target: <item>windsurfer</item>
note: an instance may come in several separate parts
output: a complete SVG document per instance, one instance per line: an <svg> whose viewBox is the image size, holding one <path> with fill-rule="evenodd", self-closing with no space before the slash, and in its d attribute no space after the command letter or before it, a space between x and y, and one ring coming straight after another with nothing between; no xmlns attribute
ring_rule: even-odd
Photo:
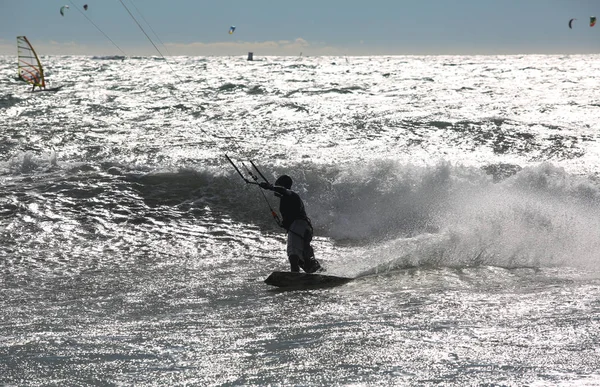
<svg viewBox="0 0 600 387"><path fill-rule="evenodd" d="M33 84L32 91L35 91L35 87L38 86L41 91L42 87L40 84L40 74L37 72L35 72L31 79Z"/></svg>
<svg viewBox="0 0 600 387"><path fill-rule="evenodd" d="M306 273L312 273L322 270L320 263L314 258L314 251L310 243L313 236L313 228L309 218L307 216L303 202L298 194L290 189L293 183L292 179L286 175L282 175L275 181L275 185L265 182L260 183L259 186L264 189L274 191L276 196L280 198L280 212L282 216L282 227L288 231L287 244L287 252L292 272L298 272L301 267Z"/></svg>

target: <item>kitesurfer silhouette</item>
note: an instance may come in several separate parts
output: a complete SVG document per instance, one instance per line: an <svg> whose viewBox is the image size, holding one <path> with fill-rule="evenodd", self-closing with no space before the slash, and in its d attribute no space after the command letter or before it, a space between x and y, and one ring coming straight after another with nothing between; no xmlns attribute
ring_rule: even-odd
<svg viewBox="0 0 600 387"><path fill-rule="evenodd" d="M293 182L290 176L286 175L282 175L276 180L274 186L267 182L262 182L258 185L264 189L274 191L275 195L280 198L280 211L282 218L281 226L286 229L288 233L287 240L287 252L292 272L299 272L301 267L307 273L312 273L322 270L320 263L314 258L314 251L311 245L313 234L313 228L310 220L307 216L303 202L298 194L291 190Z"/></svg>

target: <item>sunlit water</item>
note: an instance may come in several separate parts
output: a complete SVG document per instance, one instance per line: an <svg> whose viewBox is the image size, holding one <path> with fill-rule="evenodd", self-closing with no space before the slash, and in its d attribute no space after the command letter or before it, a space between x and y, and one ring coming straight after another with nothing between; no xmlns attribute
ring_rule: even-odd
<svg viewBox="0 0 600 387"><path fill-rule="evenodd" d="M16 57L0 58L0 386L116 385L159 386L174 385L485 385L576 386L600 384L600 93L600 56L484 56L480 57L271 57L251 62L238 58L137 58L41 57L53 86L63 85L57 93L33 93L16 79ZM284 171L292 176L316 228L315 253L330 273L357 278L337 288L279 292L262 283L271 270L286 270L285 236L271 219L269 205L277 208L277 199L267 194L268 204L255 186L246 185L224 158L226 153L238 162L252 158L270 180Z"/></svg>

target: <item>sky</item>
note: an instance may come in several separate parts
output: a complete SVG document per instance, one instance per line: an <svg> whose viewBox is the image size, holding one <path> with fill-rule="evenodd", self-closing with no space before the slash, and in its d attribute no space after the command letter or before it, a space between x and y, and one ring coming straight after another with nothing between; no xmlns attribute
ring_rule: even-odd
<svg viewBox="0 0 600 387"><path fill-rule="evenodd" d="M198 56L221 55L244 55L251 50L255 56L268 55L316 56L327 55L384 55L579 54L600 53L600 22L591 29L589 25L590 16L600 16L600 0L295 0L0 0L0 55L16 55L16 35L26 35L40 55L157 55L189 55ZM157 51L129 14L126 6L157 47ZM70 7L62 17L58 11L64 4ZM571 29L567 25L571 18L576 18ZM237 27L231 36L228 31L232 25ZM83 10L83 4L88 4L88 11Z"/></svg>

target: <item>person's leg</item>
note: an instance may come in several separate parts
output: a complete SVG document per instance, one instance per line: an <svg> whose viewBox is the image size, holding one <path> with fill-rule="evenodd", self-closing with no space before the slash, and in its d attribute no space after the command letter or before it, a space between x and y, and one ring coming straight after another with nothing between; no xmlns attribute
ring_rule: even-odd
<svg viewBox="0 0 600 387"><path fill-rule="evenodd" d="M297 231L298 225L294 222L293 222L288 232L287 241L287 253L291 268L291 272L299 272L302 265L303 267L303 259L302 261L303 253L303 239Z"/></svg>
<svg viewBox="0 0 600 387"><path fill-rule="evenodd" d="M291 268L290 269L291 272L299 272L300 270L300 260L298 256L294 254L288 256Z"/></svg>
<svg viewBox="0 0 600 387"><path fill-rule="evenodd" d="M314 256L314 250L310 243L313 237L312 228L307 223L307 228L305 229L303 241L303 255L304 261L302 265L302 269L307 273L313 273L322 270L321 266Z"/></svg>
<svg viewBox="0 0 600 387"><path fill-rule="evenodd" d="M292 224L288 233L288 240L287 251L291 266L293 271L296 270L296 264L307 273L313 273L322 269L318 261L314 257L314 251L310 243L312 239L312 229L307 221L303 220L295 220Z"/></svg>
<svg viewBox="0 0 600 387"><path fill-rule="evenodd" d="M302 269L307 273L314 273L320 271L322 271L322 268L319 262L313 257L309 259L305 259L305 260L302 264Z"/></svg>

